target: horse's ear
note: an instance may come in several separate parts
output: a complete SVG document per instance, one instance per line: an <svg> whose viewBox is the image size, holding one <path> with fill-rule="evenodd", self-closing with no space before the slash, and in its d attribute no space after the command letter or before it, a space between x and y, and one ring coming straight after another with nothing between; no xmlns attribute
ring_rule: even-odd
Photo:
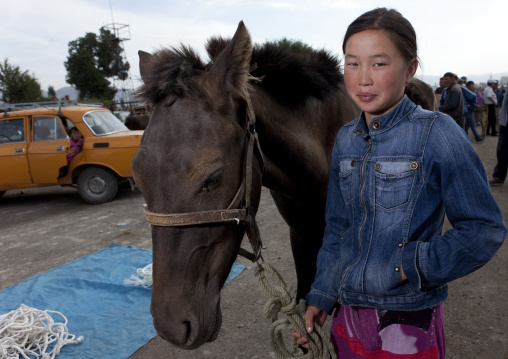
<svg viewBox="0 0 508 359"><path fill-rule="evenodd" d="M150 54L146 52L139 50L138 53L139 57L139 61L140 71L141 77L145 83L149 75L149 71L152 66L154 59L153 55Z"/></svg>
<svg viewBox="0 0 508 359"><path fill-rule="evenodd" d="M247 83L250 66L250 62L252 53L252 47L251 38L242 20L239 24L235 34L225 49L217 56L211 69L210 74L217 78L221 87L224 86L226 90L235 94L240 97L244 97L244 89Z"/></svg>

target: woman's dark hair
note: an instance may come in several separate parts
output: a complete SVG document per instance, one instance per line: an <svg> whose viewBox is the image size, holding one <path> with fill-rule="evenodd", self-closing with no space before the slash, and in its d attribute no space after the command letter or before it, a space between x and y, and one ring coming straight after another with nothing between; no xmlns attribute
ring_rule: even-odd
<svg viewBox="0 0 508 359"><path fill-rule="evenodd" d="M377 8L360 16L350 24L344 37L343 46L343 52L345 53L346 44L348 39L355 34L367 30L384 30L408 63L413 59L418 60L416 34L414 29L410 22L397 11L393 9Z"/></svg>

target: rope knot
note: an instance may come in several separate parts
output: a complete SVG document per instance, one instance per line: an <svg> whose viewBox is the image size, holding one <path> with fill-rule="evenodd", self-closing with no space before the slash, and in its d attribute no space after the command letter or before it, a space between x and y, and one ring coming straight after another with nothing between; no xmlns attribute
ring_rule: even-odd
<svg viewBox="0 0 508 359"><path fill-rule="evenodd" d="M270 341L277 358L284 359L298 358L301 359L326 359L331 358L336 359L336 355L333 347L320 326L316 325L314 331L307 335L310 347L309 351L305 354L298 349L294 340L293 353L287 349L282 335L292 329L300 333L306 333L304 318L305 314L306 305L303 299L296 305L296 290L291 286L285 282L279 272L269 264L264 263L258 265L255 270L255 275L258 280L258 282L268 298L264 308L264 313L265 317L272 320L272 325L270 331ZM271 285L269 281L265 276L265 272L269 273L276 285ZM277 313L282 312L286 317L279 319Z"/></svg>

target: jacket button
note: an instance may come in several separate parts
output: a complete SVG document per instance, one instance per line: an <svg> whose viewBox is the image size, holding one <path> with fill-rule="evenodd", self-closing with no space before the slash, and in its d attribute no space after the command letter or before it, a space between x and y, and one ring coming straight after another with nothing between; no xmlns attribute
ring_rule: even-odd
<svg viewBox="0 0 508 359"><path fill-rule="evenodd" d="M417 162L413 162L410 164L410 168L413 170L416 170L418 168L418 164Z"/></svg>
<svg viewBox="0 0 508 359"><path fill-rule="evenodd" d="M382 166L380 163L376 163L375 166L375 170L377 171L381 170Z"/></svg>
<svg viewBox="0 0 508 359"><path fill-rule="evenodd" d="M395 270L397 272L399 272L399 267L396 267Z"/></svg>
<svg viewBox="0 0 508 359"><path fill-rule="evenodd" d="M356 163L355 159L354 161L353 159L351 162L351 167L354 167Z"/></svg>
<svg viewBox="0 0 508 359"><path fill-rule="evenodd" d="M399 248L402 248L403 246L402 242L401 244L400 242L398 245Z"/></svg>
<svg viewBox="0 0 508 359"><path fill-rule="evenodd" d="M375 121L372 123L372 127L376 130L378 130L381 126L380 122L379 121Z"/></svg>

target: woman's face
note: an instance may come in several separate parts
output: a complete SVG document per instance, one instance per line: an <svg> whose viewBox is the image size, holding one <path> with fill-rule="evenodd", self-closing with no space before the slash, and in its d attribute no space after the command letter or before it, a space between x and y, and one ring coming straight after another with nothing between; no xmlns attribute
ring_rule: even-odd
<svg viewBox="0 0 508 359"><path fill-rule="evenodd" d="M397 104L403 98L405 85L410 82L418 66L418 61L414 59L408 64L390 38L381 30L365 30L351 36L347 41L346 46L344 75L346 87L349 95L364 112L368 125L374 117L379 116L387 112Z"/></svg>

